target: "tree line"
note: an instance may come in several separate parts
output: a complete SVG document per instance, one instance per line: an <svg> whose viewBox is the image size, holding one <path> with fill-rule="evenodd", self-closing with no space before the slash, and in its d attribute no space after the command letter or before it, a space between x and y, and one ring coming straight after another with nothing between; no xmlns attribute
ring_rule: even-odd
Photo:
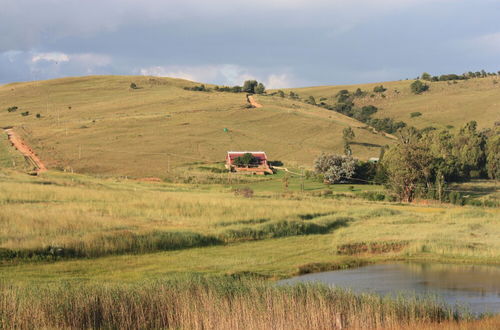
<svg viewBox="0 0 500 330"><path fill-rule="evenodd" d="M321 154L316 160L314 166L316 173L329 183L333 183L352 180L366 182L385 184L397 199L408 203L418 197L461 203L463 199L458 192L449 191L446 184L477 178L489 178L495 180L500 180L500 126L484 130L478 131L476 121L471 121L462 127L458 132L454 133L447 130L419 130L413 127L404 127L398 131L399 141L392 146L383 148L378 163L360 161L353 158L348 150L344 147L345 155L327 154ZM353 139L353 134L344 130L344 143Z"/></svg>
<svg viewBox="0 0 500 330"><path fill-rule="evenodd" d="M193 91L208 92L214 91L219 92L243 93L256 94L264 94L266 91L264 84L255 80L248 80L244 82L243 86L236 85L231 87L229 86L216 86L212 88L207 87L203 84L189 87L184 87L185 90Z"/></svg>

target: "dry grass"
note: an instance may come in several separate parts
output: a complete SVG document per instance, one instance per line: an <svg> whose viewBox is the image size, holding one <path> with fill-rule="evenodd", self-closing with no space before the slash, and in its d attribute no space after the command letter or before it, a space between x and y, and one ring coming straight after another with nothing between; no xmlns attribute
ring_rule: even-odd
<svg viewBox="0 0 500 330"><path fill-rule="evenodd" d="M333 103L332 99L340 90L345 89L353 92L358 88L369 92L367 96L355 102L361 106L371 104L380 108L375 117L389 117L406 122L407 124L422 128L429 126L441 128L451 125L458 128L470 120L476 120L481 128L491 128L495 121L500 121L500 84L495 84L496 77L490 77L460 81L456 84L446 82L425 82L430 85L430 90L421 95L415 95L410 92L410 85L414 80L409 80L367 84L336 86L323 86L292 89L305 99L310 95L314 96L318 102L320 97L328 97L327 103ZM386 88L385 99L378 93L372 93L374 87L381 84ZM411 118L411 112L421 112L422 116ZM370 97L370 94L375 94L375 97Z"/></svg>
<svg viewBox="0 0 500 330"><path fill-rule="evenodd" d="M95 286L55 284L49 286L20 287L3 285L0 289L0 322L3 328L108 328L237 329L322 329L363 328L378 329L431 327L445 321L446 326L456 326L471 318L468 314L453 312L436 301L419 298L409 299L391 299L368 295L357 296L345 291L318 285L274 286L265 281L225 278L208 279L191 277L186 279L167 282L145 283L130 286L118 285L105 285ZM498 324L498 319L464 323L468 324Z"/></svg>
<svg viewBox="0 0 500 330"><path fill-rule="evenodd" d="M0 121L3 126L12 125L32 146L49 167L75 172L140 177L178 178L188 163L199 162L206 163L223 161L227 150L265 150L271 159L311 167L314 158L323 151L330 150L342 151L342 129L348 126L360 126L359 121L315 107L266 97L263 109L245 109L246 99L244 93L200 92L187 91L182 88L195 83L177 79L125 76L102 76L98 77L68 78L39 82L22 83L0 86ZM392 142L388 139L361 129L355 129L360 141L381 145ZM372 146L356 146L355 152L357 157L366 158L378 156L380 148ZM19 106L20 110L10 113L4 110L13 105ZM129 90L130 81L136 82L141 89ZM32 115L24 117L19 114L23 111L29 111ZM39 112L42 118L34 117Z"/></svg>

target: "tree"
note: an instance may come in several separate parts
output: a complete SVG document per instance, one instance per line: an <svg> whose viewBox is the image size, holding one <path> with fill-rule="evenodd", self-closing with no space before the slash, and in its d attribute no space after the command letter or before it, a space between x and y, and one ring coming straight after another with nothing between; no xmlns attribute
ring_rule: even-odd
<svg viewBox="0 0 500 330"><path fill-rule="evenodd" d="M421 81L419 80L415 80L410 86L411 91L415 94L420 94L428 90L429 88L429 86Z"/></svg>
<svg viewBox="0 0 500 330"><path fill-rule="evenodd" d="M315 172L319 174L323 174L325 181L331 184L338 182L342 180L346 180L351 178L355 172L355 168L356 162L351 156L346 156L329 153L323 153L315 159L314 166Z"/></svg>
<svg viewBox="0 0 500 330"><path fill-rule="evenodd" d="M314 95L313 97L312 95L308 97L307 103L314 105L316 105L316 101L314 97Z"/></svg>
<svg viewBox="0 0 500 330"><path fill-rule="evenodd" d="M380 86L375 86L373 90L374 92L378 93L382 93L386 91L387 89L382 86L384 85L378 85Z"/></svg>
<svg viewBox="0 0 500 330"><path fill-rule="evenodd" d="M433 78L432 77L429 73L425 72L423 74L422 72L421 79L424 80L429 81Z"/></svg>
<svg viewBox="0 0 500 330"><path fill-rule="evenodd" d="M248 80L244 82L242 89L243 92L249 93L253 93L255 92L255 88L258 84L259 83L255 80Z"/></svg>
<svg viewBox="0 0 500 330"><path fill-rule="evenodd" d="M350 146L351 143L355 136L354 132L351 127L346 127L348 128L344 128L343 132L344 150L344 154L348 156L351 156L352 154L352 150Z"/></svg>
<svg viewBox="0 0 500 330"><path fill-rule="evenodd" d="M492 136L488 140L486 146L486 166L488 175L491 179L500 180L500 129L497 128L497 132Z"/></svg>
<svg viewBox="0 0 500 330"><path fill-rule="evenodd" d="M432 167L434 159L428 147L414 129L405 128L401 130L402 139L396 144L389 148L385 154L382 163L383 168L387 171L389 188L404 202L411 202L415 198L418 188L428 186L432 176Z"/></svg>
<svg viewBox="0 0 500 330"><path fill-rule="evenodd" d="M262 83L258 83L254 88L254 93L259 94L263 94L265 91L265 87Z"/></svg>
<svg viewBox="0 0 500 330"><path fill-rule="evenodd" d="M237 157L234 159L233 164L237 166L244 166L248 167L248 166L257 164L259 160L250 153L245 153L244 155Z"/></svg>

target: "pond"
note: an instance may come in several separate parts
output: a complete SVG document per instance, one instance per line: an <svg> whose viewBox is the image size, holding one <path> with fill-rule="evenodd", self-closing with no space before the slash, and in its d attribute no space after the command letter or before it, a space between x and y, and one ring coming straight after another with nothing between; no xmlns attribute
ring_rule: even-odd
<svg viewBox="0 0 500 330"><path fill-rule="evenodd" d="M461 265L426 263L411 263L407 264L382 264L365 266L357 268L304 275L288 279L280 282L282 284L291 284L301 282L319 282L338 287L347 288L358 293L374 293L382 295L411 294L437 296L451 306L467 306L472 313L500 313L500 267L496 266Z"/></svg>

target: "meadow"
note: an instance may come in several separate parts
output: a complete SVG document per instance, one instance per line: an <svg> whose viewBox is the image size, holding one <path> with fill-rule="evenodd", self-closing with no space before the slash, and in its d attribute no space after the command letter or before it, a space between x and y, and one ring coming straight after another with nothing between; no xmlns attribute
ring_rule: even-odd
<svg viewBox="0 0 500 330"><path fill-rule="evenodd" d="M363 124L345 116L294 100L272 96L256 96L264 108L247 109L244 94L187 91L183 87L195 85L188 81L145 77L86 77L0 86L0 108L16 105L31 115L0 111L2 126L13 126L48 164L50 170L33 177L26 174L30 169L23 157L11 147L4 132L0 132L0 328L47 328L286 328L292 323L298 328L475 328L496 329L500 321L498 317L477 318L466 311L456 311L430 298L405 299L362 295L318 285L277 286L276 280L313 272L328 271L382 262L431 262L500 265L500 209L490 202L499 200L496 182L480 180L450 185L450 189L463 191L478 206L460 206L419 199L411 205L377 197L388 195L383 186L368 184L325 184L313 176L301 177L312 165L313 158L322 151L342 150L342 128L352 127L357 135L353 154L362 159L378 156L381 145L393 143L392 138L370 132ZM264 149L272 160L281 160L292 173L280 170L273 176L246 176L225 172L222 161L228 149ZM139 89L128 89L131 80L137 83Z"/></svg>
<svg viewBox="0 0 500 330"><path fill-rule="evenodd" d="M379 156L380 146L392 143L390 139L362 128L364 124L346 116L291 100L283 100L279 98L266 98L262 108L254 109L247 108L245 93L203 92L185 90L184 87L196 86L193 82L178 79L129 76L97 76L93 77L68 78L37 82L17 83L0 86L0 127L12 126L36 151L49 168L65 171L97 175L147 177L176 180L187 177L185 168L194 163L207 163L223 161L228 150L264 150L270 159L310 168L315 157L323 151L342 150L342 130L347 127L354 127L359 144L352 147L357 157L364 159ZM135 82L139 89L129 89L130 82ZM12 105L20 108L14 112L6 111ZM20 115L28 110L29 116Z"/></svg>

